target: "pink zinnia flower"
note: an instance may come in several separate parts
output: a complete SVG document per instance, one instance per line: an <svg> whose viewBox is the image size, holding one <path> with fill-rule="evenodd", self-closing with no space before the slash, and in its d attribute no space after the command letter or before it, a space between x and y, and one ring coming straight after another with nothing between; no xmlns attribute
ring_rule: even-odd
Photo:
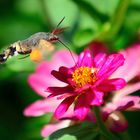
<svg viewBox="0 0 140 140"><path fill-rule="evenodd" d="M62 118L73 118L76 114L76 117L80 119L84 119L89 111L91 105L95 105L99 106L103 104L103 100L104 92L110 91L114 90L119 89L125 85L125 81L122 79L107 79L117 68L123 64L124 59L122 55L118 54L114 54L107 56L102 53L98 55L94 58L91 55L89 50L88 50L80 54L78 62L76 66L69 69L65 67L61 67L58 72L53 70L60 68L60 65L65 66L70 66L74 65L71 57L69 57L69 51L60 51L55 54L53 58L52 62L44 62L40 64L34 74L30 75L29 79L29 83L34 90L40 95L44 97L44 100L40 100L32 104L24 110L24 114L27 116L39 116L49 112L55 112L56 115L61 107L64 107L64 101L69 100L67 104L67 108L63 108L61 114L55 116L61 119ZM63 80L67 77L68 82L66 82L72 90L72 92L61 94L58 100L58 96L51 98L46 98L48 95L51 97L56 95L45 92L45 87L54 85L58 86L58 85L62 86L66 85ZM46 136L53 132L57 129L59 128L68 126L70 122L64 120L60 122L59 121L58 125L51 124L44 127L42 131L42 136ZM72 76L76 75L76 71L83 69L86 73L84 74L90 74L89 79L84 79L83 83L74 83L77 82L73 80ZM75 113L73 113L73 105L68 109L68 108L70 105L70 98L74 101L75 107ZM62 82L57 80L50 74L51 70L53 75L57 76ZM60 70L68 70L68 75ZM109 86L108 89L104 89L103 86ZM62 98L66 99L60 104ZM50 91L57 88L49 88ZM67 109L69 110L65 113L64 113ZM81 100L85 100L82 103ZM53 131L51 130L53 125ZM76 55L75 58L76 60ZM68 89L70 88L65 88ZM56 125L56 129L55 128Z"/></svg>
<svg viewBox="0 0 140 140"><path fill-rule="evenodd" d="M124 58L122 54L112 54L108 56L104 53L100 53L94 57L91 54L89 50L86 50L80 54L78 58L77 64L73 67L69 68L65 67L64 66L60 67L58 71L54 70L51 73L54 77L63 82L67 85L63 87L56 86L58 87L49 87L48 86L47 91L51 93L48 98L56 97L57 95L57 99L62 101L56 109L54 115L57 119L60 119L65 113L69 108L72 104L74 107L74 116L80 120L84 120L90 110L92 106L101 106L104 102L104 98L106 95L106 93L116 90L120 89L124 87L125 83L124 79L120 78L116 78L110 79L109 78L113 72L117 70L124 62Z"/></svg>

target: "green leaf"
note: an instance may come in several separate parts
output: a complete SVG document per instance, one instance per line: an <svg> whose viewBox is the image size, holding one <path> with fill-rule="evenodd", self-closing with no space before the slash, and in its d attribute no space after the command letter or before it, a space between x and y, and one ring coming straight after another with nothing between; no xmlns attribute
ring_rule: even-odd
<svg viewBox="0 0 140 140"><path fill-rule="evenodd" d="M64 135L61 137L56 140L77 140L75 136L67 135L68 134ZM49 138L45 138L44 140L49 140Z"/></svg>
<svg viewBox="0 0 140 140"><path fill-rule="evenodd" d="M80 47L84 46L93 40L94 32L92 29L84 29L82 30L81 30L75 34L74 39L73 41L76 46Z"/></svg>
<svg viewBox="0 0 140 140"><path fill-rule="evenodd" d="M122 0L124 1L120 0L116 9L116 11L115 11L113 16L112 17L110 23L111 21L111 26L110 30L108 34L110 37L117 35L117 34L120 30L123 24L125 17L127 11L131 0Z"/></svg>
<svg viewBox="0 0 140 140"><path fill-rule="evenodd" d="M98 134L99 133L96 128L96 125L92 123L86 122L83 123L78 125L77 125L66 128L61 129L55 132L47 138L44 140L61 140L59 139L63 137L67 134L71 136L75 136L72 138L76 138L78 140L90 140L96 137Z"/></svg>
<svg viewBox="0 0 140 140"><path fill-rule="evenodd" d="M119 1L120 0L97 0L99 1L91 0L84 0L87 2L91 5L96 9L96 11L100 12L100 15L102 15L102 14L106 16L108 15L109 16L113 16L111 15L115 12L114 11L116 8Z"/></svg>
<svg viewBox="0 0 140 140"><path fill-rule="evenodd" d="M130 12L129 12L127 17L126 18L125 23L126 31L130 34L135 33L135 35L140 26L140 18L139 20L140 15L140 11L132 11ZM139 7L140 9L140 6Z"/></svg>
<svg viewBox="0 0 140 140"><path fill-rule="evenodd" d="M78 47L82 47L84 46L93 40L95 36L97 36L101 29L100 27L101 27L99 22L97 20L93 20L88 14L83 11L81 11L80 19L79 20L78 27L75 32L72 39L73 39L73 44Z"/></svg>
<svg viewBox="0 0 140 140"><path fill-rule="evenodd" d="M36 1L32 0L28 1L30 0L23 0L25 1L20 0L16 2L15 6L18 11L23 13L26 14L32 14L37 13L41 10L40 9L39 1L35 0ZM35 4L32 6L30 5Z"/></svg>
<svg viewBox="0 0 140 140"><path fill-rule="evenodd" d="M74 1L77 5L78 6L87 12L93 19L97 19L101 21L102 22L104 22L108 20L108 16L103 13L102 13L96 9L95 8L95 7L88 2L83 0L73 0L73 3Z"/></svg>
<svg viewBox="0 0 140 140"><path fill-rule="evenodd" d="M78 10L76 6L72 1L68 0L64 0L58 1L60 0L54 0L46 1L44 0L44 1L46 8L46 12L47 12L49 17L45 17L48 19L50 19L50 21L53 25L55 27L58 23L64 16L66 17L64 21L61 25L61 27L71 27L75 24L75 20L77 19Z"/></svg>
<svg viewBox="0 0 140 140"><path fill-rule="evenodd" d="M49 114L47 113L48 114L39 117L31 118L27 118L24 123L21 129L22 130L20 134L17 135L19 135L18 139L21 140L42 140L41 137L40 132L42 128L45 124L49 123L49 122L51 118L52 114L50 112ZM24 135L24 139L23 137Z"/></svg>
<svg viewBox="0 0 140 140"><path fill-rule="evenodd" d="M19 72L23 71L26 72L24 71L28 72L33 71L35 68L35 63L29 60L31 59L27 58L23 59L18 59L24 57L21 55L17 57L12 57L12 58L7 60L6 65L6 67L13 71Z"/></svg>

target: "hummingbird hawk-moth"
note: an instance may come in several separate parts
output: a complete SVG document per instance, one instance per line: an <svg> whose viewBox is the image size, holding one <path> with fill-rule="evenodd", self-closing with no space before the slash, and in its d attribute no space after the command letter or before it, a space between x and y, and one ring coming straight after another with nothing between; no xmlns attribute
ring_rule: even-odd
<svg viewBox="0 0 140 140"><path fill-rule="evenodd" d="M34 34L28 38L24 40L20 41L18 41L12 44L0 54L0 63L4 63L9 57L19 54L24 55L28 55L32 53L34 49L40 49L41 51L42 47L43 49L44 43L49 47L54 42L59 42L65 46L70 52L71 53L70 49L61 41L57 35L58 34L64 31L64 28L57 29L59 28L57 27L61 24L65 17L57 24L57 25L55 29L51 32L39 32Z"/></svg>

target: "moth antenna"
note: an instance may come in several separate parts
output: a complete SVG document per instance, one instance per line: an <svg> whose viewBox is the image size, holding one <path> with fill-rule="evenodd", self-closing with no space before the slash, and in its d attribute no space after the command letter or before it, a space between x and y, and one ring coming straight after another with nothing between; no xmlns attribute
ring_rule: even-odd
<svg viewBox="0 0 140 140"><path fill-rule="evenodd" d="M53 35L58 28L65 18L64 16L59 23L57 25L52 32Z"/></svg>
<svg viewBox="0 0 140 140"><path fill-rule="evenodd" d="M69 47L60 40L57 41L59 42L64 46L67 48L70 53L70 55L71 55L74 62L77 67L77 64L71 51Z"/></svg>

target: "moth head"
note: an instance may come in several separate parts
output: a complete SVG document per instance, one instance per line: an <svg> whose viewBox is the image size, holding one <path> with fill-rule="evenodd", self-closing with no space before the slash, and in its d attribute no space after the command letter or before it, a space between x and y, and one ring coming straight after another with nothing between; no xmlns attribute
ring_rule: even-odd
<svg viewBox="0 0 140 140"><path fill-rule="evenodd" d="M58 36L57 36L52 33L50 33L49 36L49 41L51 42L55 42L59 40Z"/></svg>

